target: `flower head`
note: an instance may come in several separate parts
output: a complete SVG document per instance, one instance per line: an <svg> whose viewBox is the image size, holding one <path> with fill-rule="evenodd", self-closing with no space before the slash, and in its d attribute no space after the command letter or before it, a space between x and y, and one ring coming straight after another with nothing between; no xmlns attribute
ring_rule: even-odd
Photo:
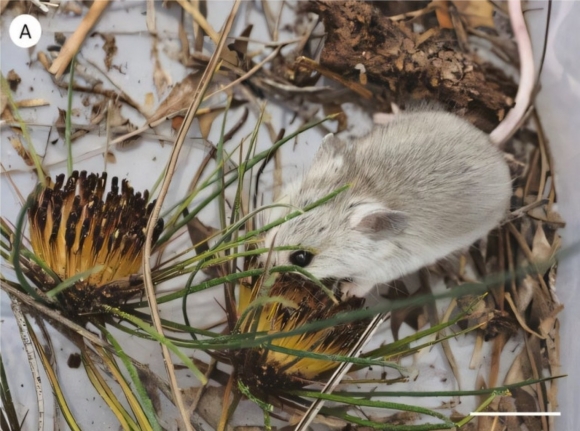
<svg viewBox="0 0 580 431"><path fill-rule="evenodd" d="M329 355L347 355L370 322L366 319L347 323L343 323L311 331L271 340L271 348L259 348L243 349L236 353L234 363L238 365L236 371L239 379L253 391L263 394L305 385L316 379L322 374L335 368L340 363L329 359L312 358L274 350L278 347L305 352L311 352ZM364 298L351 297L336 303L315 283L297 274L286 273L279 275L266 295L276 302L266 301L263 305L244 313L252 302L257 298L262 287L262 279L252 286L242 285L240 289L239 313L242 320L238 325L240 333L265 332L269 334L292 331L312 322L330 319L340 313L360 309L364 306ZM283 301L276 301L276 297L282 297Z"/></svg>
<svg viewBox="0 0 580 431"><path fill-rule="evenodd" d="M117 177L112 178L111 190L105 195L107 174L89 174L75 171L65 182L65 175L57 175L56 182L37 189L28 212L32 249L60 279L64 280L97 267L102 268L92 273L63 292L62 297L68 308L87 310L100 303L118 304L141 290L140 286L130 282L114 283L137 273L140 267L146 227L153 203L148 203L148 192L134 193L127 180L122 180L120 190ZM163 228L163 223L160 219L155 228L153 240L157 240ZM55 286L40 286L46 291Z"/></svg>

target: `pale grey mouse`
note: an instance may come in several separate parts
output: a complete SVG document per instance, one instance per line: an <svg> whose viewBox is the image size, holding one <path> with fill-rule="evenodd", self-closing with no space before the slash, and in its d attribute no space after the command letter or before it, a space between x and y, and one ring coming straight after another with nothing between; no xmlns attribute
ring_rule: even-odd
<svg viewBox="0 0 580 431"><path fill-rule="evenodd" d="M506 214L512 190L508 167L500 151L492 145L487 135L459 117L445 112L431 110L422 112L400 112L385 126L376 126L368 136L344 143L332 135L326 136L310 168L303 178L291 184L286 190L281 202L297 208L303 208L347 184L351 187L320 206L269 231L265 238L266 247L298 244L302 250L273 252L269 260L272 265L299 265L320 279L331 278L352 280L342 292L347 295L365 296L375 284L388 282L433 263L483 237L502 220ZM278 208L265 215L271 221L292 212L292 208Z"/></svg>

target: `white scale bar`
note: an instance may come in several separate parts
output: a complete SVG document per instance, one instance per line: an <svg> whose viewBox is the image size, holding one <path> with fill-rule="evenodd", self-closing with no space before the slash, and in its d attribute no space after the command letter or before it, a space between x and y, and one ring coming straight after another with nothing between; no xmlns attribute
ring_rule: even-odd
<svg viewBox="0 0 580 431"><path fill-rule="evenodd" d="M471 416L561 416L561 412L472 412L468 414Z"/></svg>

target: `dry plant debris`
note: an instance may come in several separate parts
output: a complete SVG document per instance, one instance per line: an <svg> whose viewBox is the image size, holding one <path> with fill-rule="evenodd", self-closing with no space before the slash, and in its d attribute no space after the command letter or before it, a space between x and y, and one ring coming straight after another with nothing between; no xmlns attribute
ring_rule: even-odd
<svg viewBox="0 0 580 431"><path fill-rule="evenodd" d="M368 3L357 1L342 2L328 1L311 1L302 4L302 10L318 14L325 26L326 38L319 63L330 70L353 81L358 79L360 65L364 66L366 78L376 91L377 108L389 111L391 101L400 104L410 99L430 99L438 101L454 112L467 117L473 123L486 132L490 132L503 118L513 102L517 87L500 69L482 61L470 51L463 49L451 30L430 25L427 13L420 22L425 28L419 33L413 30L413 23L393 20L387 4L379 10ZM441 10L444 5L436 5L433 9ZM481 23L467 21L471 26ZM456 2L468 4L485 2ZM423 3L413 2L419 7Z"/></svg>

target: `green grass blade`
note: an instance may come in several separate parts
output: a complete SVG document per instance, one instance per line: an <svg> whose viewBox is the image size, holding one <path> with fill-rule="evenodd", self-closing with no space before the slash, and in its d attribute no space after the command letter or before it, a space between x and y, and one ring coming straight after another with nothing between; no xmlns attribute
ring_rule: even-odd
<svg viewBox="0 0 580 431"><path fill-rule="evenodd" d="M337 402L349 405L363 407L369 407L394 410L411 412L419 414L431 416L441 420L445 426L451 427L455 425L444 415L438 412L426 408L393 402L371 400L363 398L356 398L356 397L307 391L293 391L294 394L302 395L307 392L309 393L308 398L322 399L328 401Z"/></svg>
<svg viewBox="0 0 580 431"><path fill-rule="evenodd" d="M191 359L185 355L169 340L164 336L158 333L152 326L133 316L118 309L108 306L103 306L103 309L108 312L131 322L146 332L158 342L163 344L171 351L182 360L182 361L194 374L203 385L207 384L207 379L203 373L196 367Z"/></svg>
<svg viewBox="0 0 580 431"><path fill-rule="evenodd" d="M139 402L133 393L128 383L125 379L118 367L112 355L101 348L96 348L109 371L121 389L137 421L140 430L144 429L149 430L151 427L147 418Z"/></svg>
<svg viewBox="0 0 580 431"><path fill-rule="evenodd" d="M268 149L263 151L248 161L244 169L246 170L250 169L262 160L267 157L270 153L294 138L301 133L326 121L333 118L332 115L321 120L317 120L309 123L301 127L276 143ZM181 221L177 222L169 229L167 229L157 242L157 246L161 245L171 238L176 232L184 226L192 219L199 214L200 211L215 200L215 199L221 192L220 187L199 204L185 217ZM227 172L229 178L223 183L226 188L238 179L238 170ZM218 178L211 181L206 182L206 187L218 180Z"/></svg>
<svg viewBox="0 0 580 431"><path fill-rule="evenodd" d="M46 293L47 297L54 298L58 294L64 290L73 286L78 282L83 280L93 274L98 272L102 270L104 266L102 265L98 265L88 270L84 271L69 278L61 282L57 286Z"/></svg>
<svg viewBox="0 0 580 431"><path fill-rule="evenodd" d="M33 199L32 194L27 200L20 211L17 221L13 242L13 251L10 260L13 266L17 278L22 288L34 299L44 304L45 302L43 298L38 294L37 290L30 285L23 273L20 260L23 232L27 211L31 204L31 200Z"/></svg>
<svg viewBox="0 0 580 431"><path fill-rule="evenodd" d="M545 382L565 377L566 375L537 379L528 379L524 381L505 386L476 390L433 391L384 391L362 392L336 391L334 395L366 397L442 397L465 396L473 396L486 395L508 391L514 388L518 388ZM310 396L303 393L298 393L301 391L290 391L289 393L302 396Z"/></svg>

